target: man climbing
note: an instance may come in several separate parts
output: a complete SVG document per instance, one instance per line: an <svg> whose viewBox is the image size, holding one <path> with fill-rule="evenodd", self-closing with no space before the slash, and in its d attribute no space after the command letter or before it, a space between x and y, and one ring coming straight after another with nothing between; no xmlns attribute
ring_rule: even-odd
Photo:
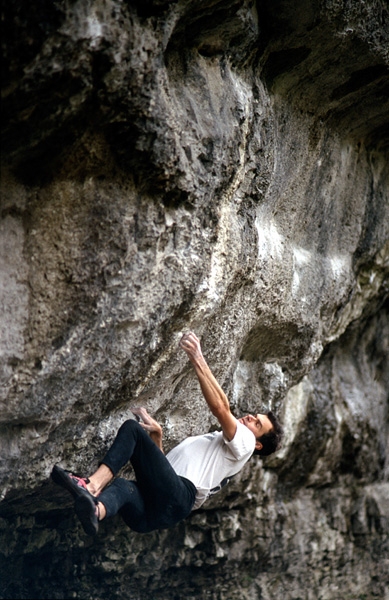
<svg viewBox="0 0 389 600"><path fill-rule="evenodd" d="M87 478L79 477L55 465L51 475L52 479L71 493L75 500L75 511L86 533L93 536L97 533L99 521L119 513L127 525L136 532L144 532L171 527L188 516L192 510L199 508L208 497L220 489L234 475L239 472L253 454L269 455L279 447L282 434L282 428L273 413L250 415L237 419L231 414L229 402L203 357L199 339L191 332L181 337L180 346L187 354L195 370L204 397L212 413L219 421L222 431L187 438L165 456L162 447L162 427L142 408L133 408L133 412L141 422L130 419L121 426L113 443L94 474ZM136 477L134 481L115 476L130 460Z"/></svg>

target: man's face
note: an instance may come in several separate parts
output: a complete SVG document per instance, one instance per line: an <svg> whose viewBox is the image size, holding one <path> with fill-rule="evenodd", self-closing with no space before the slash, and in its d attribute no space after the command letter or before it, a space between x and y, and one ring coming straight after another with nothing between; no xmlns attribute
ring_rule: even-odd
<svg viewBox="0 0 389 600"><path fill-rule="evenodd" d="M251 430L254 434L256 438L257 438L269 432L274 428L269 418L264 414L258 414L254 416L252 415L247 415L237 420ZM256 449L259 450L262 448L262 444L257 441L256 445Z"/></svg>

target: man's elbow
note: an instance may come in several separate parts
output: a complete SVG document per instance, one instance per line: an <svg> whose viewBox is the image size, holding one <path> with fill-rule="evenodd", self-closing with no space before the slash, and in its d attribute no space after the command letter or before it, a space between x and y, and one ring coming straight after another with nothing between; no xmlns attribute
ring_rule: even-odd
<svg viewBox="0 0 389 600"><path fill-rule="evenodd" d="M220 423L223 423L227 417L231 415L229 404L224 402L220 402L218 405L213 407L212 410L213 415L215 416Z"/></svg>

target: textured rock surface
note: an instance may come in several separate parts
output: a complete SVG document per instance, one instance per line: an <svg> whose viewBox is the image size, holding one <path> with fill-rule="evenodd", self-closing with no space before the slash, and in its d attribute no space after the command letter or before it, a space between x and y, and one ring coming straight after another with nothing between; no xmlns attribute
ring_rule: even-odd
<svg viewBox="0 0 389 600"><path fill-rule="evenodd" d="M384 0L310 0L266 2L195 0L127 2L116 0L40 1L32 5L23 0L3 6L3 59L2 196L0 229L1 483L1 594L6 598L212 598L216 600L388 598L389 545L388 420L389 360L388 278L389 264L389 139L388 10ZM47 479L54 462L89 474L133 404L143 404L164 423L167 449L185 437L214 427L188 363L176 347L182 331L192 328L200 336L208 361L230 398L236 414L270 407L282 414L286 431L285 447L275 456L263 462L253 460L225 490L175 529L141 536L124 529L119 519L103 523L97 540L85 539L68 501Z"/></svg>

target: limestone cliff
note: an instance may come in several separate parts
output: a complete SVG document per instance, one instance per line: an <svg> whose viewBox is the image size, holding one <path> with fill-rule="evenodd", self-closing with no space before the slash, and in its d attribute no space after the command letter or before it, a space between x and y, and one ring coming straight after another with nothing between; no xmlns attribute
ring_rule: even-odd
<svg viewBox="0 0 389 600"><path fill-rule="evenodd" d="M388 290L389 286L389 12L385 0L120 0L12 0L3 4L2 185L0 234L1 490L0 592L4 598L169 599L257 600L388 598L389 533L388 432L389 348ZM190 328L200 336L206 358L229 397L236 415L271 408L283 418L287 437L280 453L261 462L253 459L226 489L175 529L141 536L124 527L119 518L103 523L97 539L86 538L74 516L70 501L48 480L53 463L90 474L133 405L144 405L164 424L166 447L215 427L185 356L176 347L181 334Z"/></svg>

